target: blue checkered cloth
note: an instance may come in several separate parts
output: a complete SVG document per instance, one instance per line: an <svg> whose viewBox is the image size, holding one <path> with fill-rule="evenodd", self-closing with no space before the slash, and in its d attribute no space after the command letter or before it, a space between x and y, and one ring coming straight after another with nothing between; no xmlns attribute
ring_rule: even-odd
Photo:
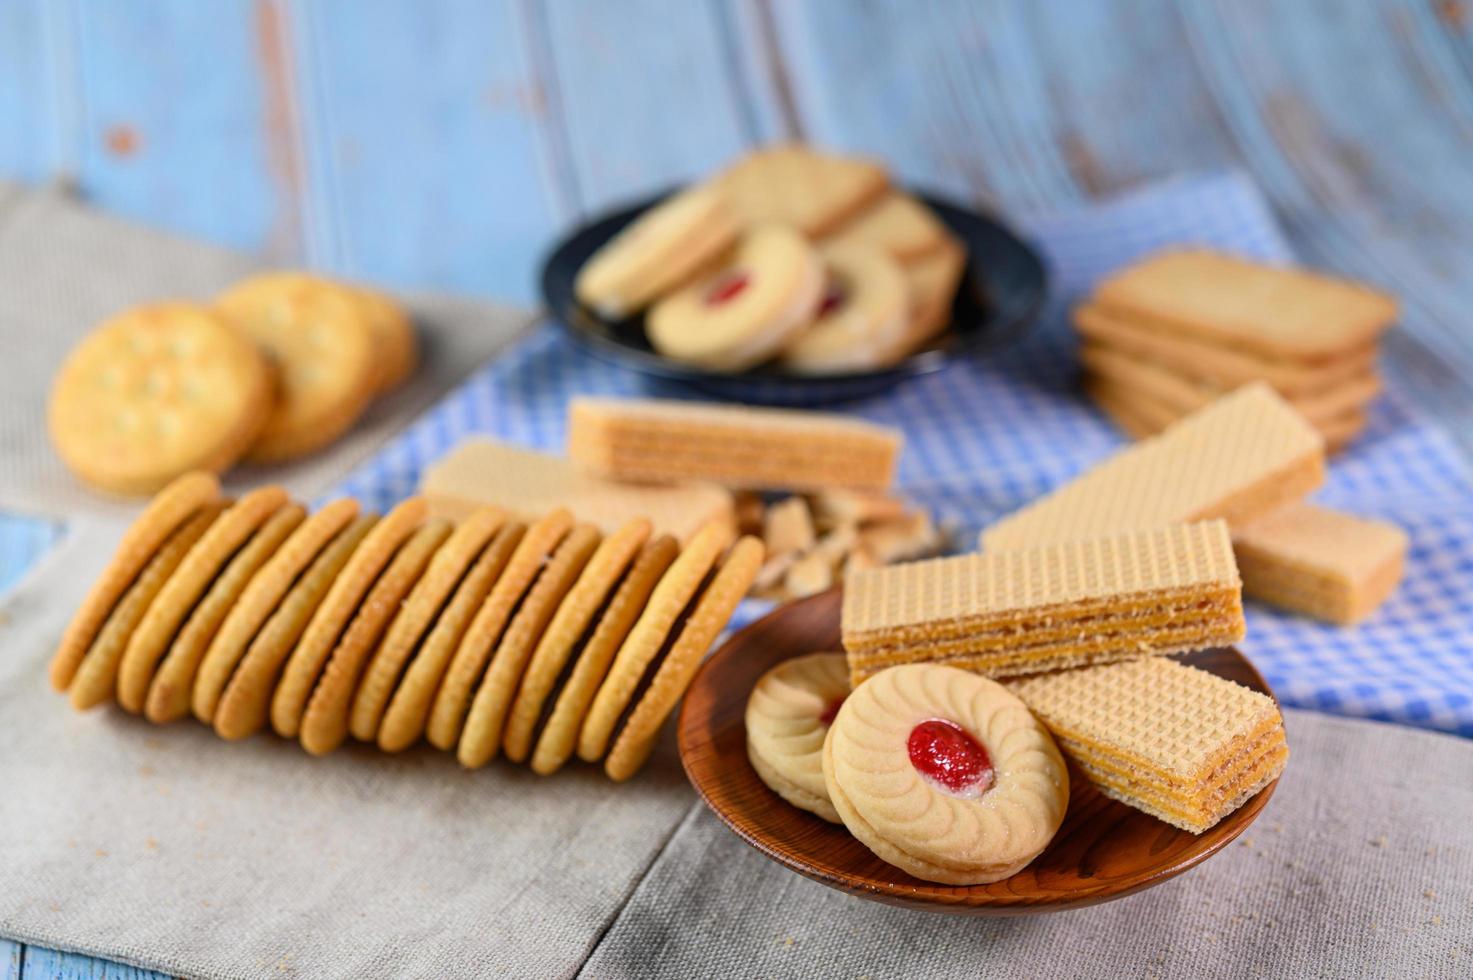
<svg viewBox="0 0 1473 980"><path fill-rule="evenodd" d="M1171 243L1199 243L1273 260L1289 259L1289 250L1259 192L1245 178L1232 174L1174 181L1086 210L1034 217L1021 223L1050 260L1055 288L1042 327L1005 356L958 365L843 409L904 430L907 440L898 478L904 491L972 541L978 528L1079 473L1121 447L1122 437L1078 392L1076 354L1064 313L1095 281L1124 263ZM1447 436L1392 393L1378 402L1367 432L1332 464L1330 479L1319 500L1355 513L1389 519L1409 530L1412 544L1406 579L1398 593L1367 624L1344 630L1257 606L1250 607L1246 650L1286 704L1473 735L1473 500L1469 468ZM554 329L542 329L481 371L347 481L341 489L384 507L412 491L423 468L469 432L528 446L556 450L563 446L567 400L581 394L697 397L592 358Z"/></svg>

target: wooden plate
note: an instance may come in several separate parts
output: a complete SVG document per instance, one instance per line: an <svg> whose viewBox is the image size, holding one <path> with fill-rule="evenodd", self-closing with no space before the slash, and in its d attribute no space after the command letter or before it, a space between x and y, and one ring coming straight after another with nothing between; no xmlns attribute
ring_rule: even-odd
<svg viewBox="0 0 1473 980"><path fill-rule="evenodd" d="M792 656L839 648L840 592L836 590L782 607L737 633L704 663L685 696L678 727L679 752L688 776L706 803L734 831L768 857L812 879L867 899L949 913L990 915L1031 914L1085 906L1123 897L1160 883L1201 863L1241 834L1258 815L1274 791L1275 781L1212 829L1198 837L1099 794L1071 767L1071 798L1063 824L1048 848L1030 866L1008 879L986 885L959 887L924 882L880 860L843 828L791 806L762 784L747 758L744 722L745 703L754 684L767 669ZM1235 649L1222 649L1181 656L1181 660L1264 693L1272 693L1254 667Z"/></svg>
<svg viewBox="0 0 1473 980"><path fill-rule="evenodd" d="M1001 350L1018 341L1035 322L1047 291L1047 271L1039 255L999 218L916 191L967 250L967 264L953 304L950 326L936 341L893 366L860 373L819 376L795 375L769 363L738 374L717 373L668 359L654 351L644 333L642 315L619 321L606 319L577 301L573 290L577 272L593 253L627 224L674 191L668 191L583 224L554 246L541 267L542 295L555 321L596 357L640 372L656 382L672 382L692 386L721 398L750 403L816 405L872 395L910 377L939 370L962 357L978 357Z"/></svg>

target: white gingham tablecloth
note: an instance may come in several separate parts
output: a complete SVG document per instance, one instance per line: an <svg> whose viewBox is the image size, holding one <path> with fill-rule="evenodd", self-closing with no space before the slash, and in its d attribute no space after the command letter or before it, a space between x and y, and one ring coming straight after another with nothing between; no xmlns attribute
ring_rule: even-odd
<svg viewBox="0 0 1473 980"><path fill-rule="evenodd" d="M1176 180L1088 209L1021 220L1021 226L1045 251L1052 273L1052 296L1042 324L1020 347L996 359L962 364L840 409L904 429L908 440L898 476L903 491L958 528L964 546L982 525L1068 479L1120 447L1123 437L1077 393L1075 347L1063 314L1097 278L1143 254L1172 243L1201 243L1277 261L1290 252L1259 192L1244 177L1229 174ZM1347 715L1388 720L1473 736L1473 485L1469 468L1445 433L1392 392L1377 403L1369 429L1349 451L1333 459L1329 482L1317 498L1330 506L1394 521L1409 531L1412 543L1406 578L1399 591L1371 620L1355 628L1337 628L1251 604L1245 650L1286 704ZM551 326L535 333L474 376L345 483L343 490L383 506L412 491L421 469L470 432L557 452L564 442L566 401L578 394L700 396L597 361Z"/></svg>

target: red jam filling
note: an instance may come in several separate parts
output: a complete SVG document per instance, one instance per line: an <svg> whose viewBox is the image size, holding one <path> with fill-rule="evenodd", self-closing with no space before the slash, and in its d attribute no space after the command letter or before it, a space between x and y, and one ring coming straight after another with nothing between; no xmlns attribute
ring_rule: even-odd
<svg viewBox="0 0 1473 980"><path fill-rule="evenodd" d="M933 719L919 723L910 734L907 747L912 764L923 777L939 788L958 796L971 797L979 796L991 788L994 780L994 770L986 749L964 729L949 721Z"/></svg>
<svg viewBox="0 0 1473 980"><path fill-rule="evenodd" d="M820 305L818 309L817 316L821 318L830 314L842 306L847 298L847 291L841 282L831 279L824 294Z"/></svg>
<svg viewBox="0 0 1473 980"><path fill-rule="evenodd" d="M831 726L836 718L837 714L841 707L844 699L840 698L829 703L819 717L821 722L825 726Z"/></svg>
<svg viewBox="0 0 1473 980"><path fill-rule="evenodd" d="M720 306L732 300L746 290L750 284L751 277L748 272L741 270L736 270L723 275L712 284L707 291L704 298L704 304L708 307L715 307Z"/></svg>

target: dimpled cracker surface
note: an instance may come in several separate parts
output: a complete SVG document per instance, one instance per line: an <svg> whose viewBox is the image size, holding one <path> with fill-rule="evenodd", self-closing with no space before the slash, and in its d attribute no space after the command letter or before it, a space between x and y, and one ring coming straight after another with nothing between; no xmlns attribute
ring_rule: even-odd
<svg viewBox="0 0 1473 980"><path fill-rule="evenodd" d="M964 555L907 563L854 573L847 579L842 610L842 630L846 649L853 650L943 635L960 635L1051 610L1060 620L1083 612L1096 613L1140 602L1164 601L1174 594L1238 589L1240 583L1226 526L1221 520L1056 543L1035 548Z"/></svg>
<svg viewBox="0 0 1473 980"><path fill-rule="evenodd" d="M1361 285L1298 269L1275 267L1209 251L1174 251L1161 253L1115 274L1098 285L1094 301L1109 312L1157 327L1163 332L1180 332L1263 353L1310 359L1331 356L1373 341L1396 318L1396 305L1389 297Z"/></svg>
<svg viewBox="0 0 1473 980"><path fill-rule="evenodd" d="M1245 386L1182 420L1160 434L1123 450L1081 476L990 526L980 536L985 549L1019 548L1107 533L1220 517L1238 525L1302 497L1324 482L1324 438L1264 383Z"/></svg>
<svg viewBox="0 0 1473 980"><path fill-rule="evenodd" d="M1271 698L1230 681L1165 658L1148 658L1124 663L1029 677L1006 683L1057 737L1089 747L1159 775L1197 783L1259 734L1281 722L1278 707Z"/></svg>

